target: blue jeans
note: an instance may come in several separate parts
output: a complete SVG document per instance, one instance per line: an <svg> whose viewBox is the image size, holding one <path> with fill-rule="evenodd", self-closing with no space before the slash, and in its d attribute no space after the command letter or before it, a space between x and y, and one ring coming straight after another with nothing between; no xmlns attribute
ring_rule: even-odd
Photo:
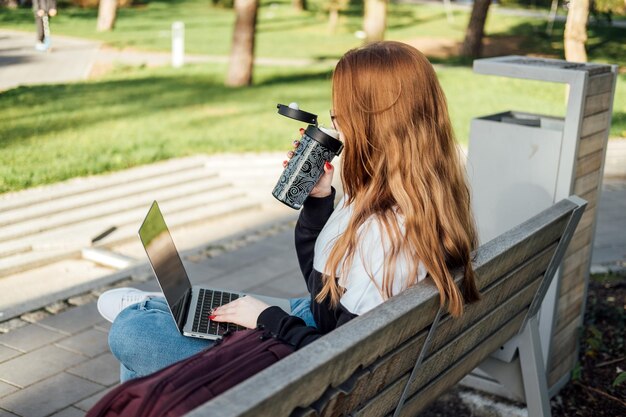
<svg viewBox="0 0 626 417"><path fill-rule="evenodd" d="M137 377L148 375L169 365L193 355L212 346L214 342L209 340L183 336L176 327L164 298L159 297L146 300L140 303L129 306L120 313L115 320L109 332L108 339L111 352L120 362L120 376L121 382ZM292 315L302 318L308 326L317 327L310 309L310 298L296 298L290 300Z"/></svg>

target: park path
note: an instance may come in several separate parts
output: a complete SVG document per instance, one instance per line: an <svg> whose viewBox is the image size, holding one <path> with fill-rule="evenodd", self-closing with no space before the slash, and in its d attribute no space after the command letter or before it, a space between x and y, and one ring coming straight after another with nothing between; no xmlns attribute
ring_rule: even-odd
<svg viewBox="0 0 626 417"><path fill-rule="evenodd" d="M131 48L121 49L110 48L97 41L61 36L52 36L52 51L48 53L34 51L35 37L34 33L0 29L0 91L7 90L22 85L31 85L80 81L106 72L116 64L136 66L144 65L150 67L170 65L171 55L167 52L156 52L136 50ZM267 58L259 57L254 60L257 65L268 66L306 67L315 64L325 63L332 64L331 60L298 59L288 58ZM228 63L229 56L185 54L185 63Z"/></svg>
<svg viewBox="0 0 626 417"><path fill-rule="evenodd" d="M35 39L34 33L7 30L1 29L0 34L0 92L21 85L29 85L78 81L87 78L98 52L101 43L88 40L57 36L53 37L51 54L34 51Z"/></svg>

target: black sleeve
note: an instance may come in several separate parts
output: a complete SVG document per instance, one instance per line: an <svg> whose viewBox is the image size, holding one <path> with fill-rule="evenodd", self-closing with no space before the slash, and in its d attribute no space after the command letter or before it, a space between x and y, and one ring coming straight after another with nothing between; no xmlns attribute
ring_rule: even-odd
<svg viewBox="0 0 626 417"><path fill-rule="evenodd" d="M315 243L319 234L334 210L334 202L336 191L333 187L330 196L319 198L309 197L305 200L297 222L295 228L295 245L300 268L307 284L308 291L313 294L313 289L309 281L313 267L313 260Z"/></svg>
<svg viewBox="0 0 626 417"><path fill-rule="evenodd" d="M306 326L305 322L298 317L290 315L278 307L270 307L263 311L257 320L257 324L262 326L282 340L292 345L298 349L314 341L328 332L350 320L356 316L339 304L337 308L331 308L327 300L319 304L314 300L322 287L321 272L313 269L314 246L318 236L334 209L335 189L333 188L330 196L322 198L315 198L309 197L305 201L295 228L295 243L299 264L311 296L311 309L318 328Z"/></svg>
<svg viewBox="0 0 626 417"><path fill-rule="evenodd" d="M263 311L257 320L257 324L262 326L280 339L293 346L298 349L314 341L324 335L328 331L307 326L303 320L298 317L290 315L278 307L272 306ZM336 320L333 329L339 326L357 316L350 313L341 306L334 312L336 316Z"/></svg>

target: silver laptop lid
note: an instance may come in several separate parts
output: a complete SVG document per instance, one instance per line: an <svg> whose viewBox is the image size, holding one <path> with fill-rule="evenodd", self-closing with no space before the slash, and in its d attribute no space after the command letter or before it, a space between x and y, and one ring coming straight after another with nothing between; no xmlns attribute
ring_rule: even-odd
<svg viewBox="0 0 626 417"><path fill-rule="evenodd" d="M191 284L178 252L156 201L154 201L144 221L139 230L139 236L152 266L153 270L166 299L173 317L179 329L182 330L186 318L187 306L191 292Z"/></svg>

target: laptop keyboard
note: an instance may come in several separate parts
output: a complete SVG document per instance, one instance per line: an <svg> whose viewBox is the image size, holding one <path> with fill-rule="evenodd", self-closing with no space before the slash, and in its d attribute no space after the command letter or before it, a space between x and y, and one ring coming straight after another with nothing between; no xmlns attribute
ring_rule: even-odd
<svg viewBox="0 0 626 417"><path fill-rule="evenodd" d="M216 291L205 289L200 289L199 295L199 299L196 310L193 323L192 330L199 333L206 333L214 335L222 335L228 331L244 330L245 327L230 323L223 323L212 321L208 318L209 314L212 309L228 303L240 297L239 294L226 292Z"/></svg>

